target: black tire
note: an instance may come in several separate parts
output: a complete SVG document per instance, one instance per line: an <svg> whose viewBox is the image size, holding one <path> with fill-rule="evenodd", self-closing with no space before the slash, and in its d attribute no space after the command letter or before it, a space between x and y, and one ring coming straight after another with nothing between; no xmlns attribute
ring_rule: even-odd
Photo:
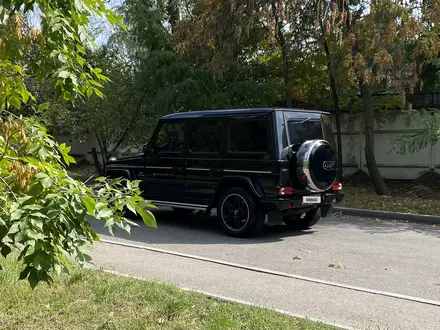
<svg viewBox="0 0 440 330"><path fill-rule="evenodd" d="M173 207L172 209L177 213L183 215L190 214L194 212L194 210L192 209L177 208Z"/></svg>
<svg viewBox="0 0 440 330"><path fill-rule="evenodd" d="M305 230L317 224L321 218L321 214L320 209L317 209L310 211L301 219L300 216L291 217L287 217L283 220L285 224L289 227L293 229L301 230Z"/></svg>
<svg viewBox="0 0 440 330"><path fill-rule="evenodd" d="M248 237L256 235L260 233L264 225L265 216L250 193L243 189L239 188L233 188L224 192L224 193L220 199L217 210L218 216L223 229L230 235L236 237Z"/></svg>

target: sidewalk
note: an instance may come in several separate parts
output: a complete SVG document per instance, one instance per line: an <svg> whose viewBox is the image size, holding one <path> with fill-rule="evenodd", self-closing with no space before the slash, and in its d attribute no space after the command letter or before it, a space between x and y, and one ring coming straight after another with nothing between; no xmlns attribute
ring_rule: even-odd
<svg viewBox="0 0 440 330"><path fill-rule="evenodd" d="M440 322L440 307L424 303L405 300L300 280L267 274L201 261L132 248L103 243L98 245L92 255L94 262L106 269L147 279L171 283L184 288L206 292L210 294L226 297L285 311L291 314L319 320L347 328L364 329L437 329ZM112 240L109 236L101 238Z"/></svg>

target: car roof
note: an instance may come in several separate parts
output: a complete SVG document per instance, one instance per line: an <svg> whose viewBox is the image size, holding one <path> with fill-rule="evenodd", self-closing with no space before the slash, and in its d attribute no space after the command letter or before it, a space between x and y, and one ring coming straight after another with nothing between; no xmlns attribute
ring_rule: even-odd
<svg viewBox="0 0 440 330"><path fill-rule="evenodd" d="M263 116L275 111L279 111L300 112L304 113L325 114L329 114L328 112L315 110L298 109L278 108L253 108L249 109L239 109L217 110L208 110L187 112L177 113L167 115L162 117L162 119L187 119L192 118L215 117L233 116L242 115L259 115Z"/></svg>

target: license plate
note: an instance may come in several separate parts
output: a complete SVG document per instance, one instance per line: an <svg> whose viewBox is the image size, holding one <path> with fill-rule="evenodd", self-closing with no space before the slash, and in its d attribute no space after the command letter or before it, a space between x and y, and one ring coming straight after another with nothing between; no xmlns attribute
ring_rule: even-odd
<svg viewBox="0 0 440 330"><path fill-rule="evenodd" d="M303 204L317 204L321 203L321 196L303 196Z"/></svg>

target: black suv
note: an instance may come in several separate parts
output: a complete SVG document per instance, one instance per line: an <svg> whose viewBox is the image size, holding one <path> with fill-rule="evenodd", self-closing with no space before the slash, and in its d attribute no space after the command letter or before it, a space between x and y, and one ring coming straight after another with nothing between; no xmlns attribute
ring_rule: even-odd
<svg viewBox="0 0 440 330"><path fill-rule="evenodd" d="M329 114L324 112L293 109L264 109L204 111L171 114L161 118L151 140L146 146L144 152L136 157L112 158L105 165L106 176L141 180L141 187L145 198L152 201L155 205L172 207L176 212L187 213L197 210L208 214L215 208L223 227L232 236L248 236L259 233L265 223L282 223L300 229L306 229L318 222L320 218L332 214L332 205L343 198L342 184L337 181L338 164L334 146Z"/></svg>

